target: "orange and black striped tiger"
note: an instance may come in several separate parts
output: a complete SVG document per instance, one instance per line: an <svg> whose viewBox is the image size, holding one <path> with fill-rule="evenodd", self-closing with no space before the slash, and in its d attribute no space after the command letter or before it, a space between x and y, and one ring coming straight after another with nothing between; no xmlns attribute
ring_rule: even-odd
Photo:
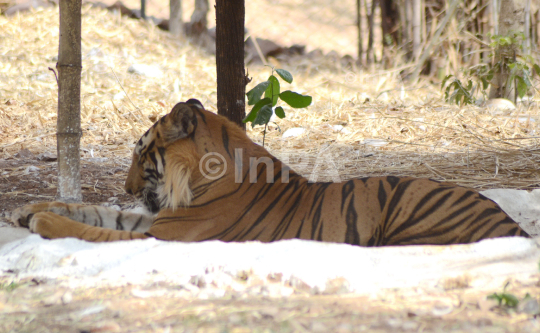
<svg viewBox="0 0 540 333"><path fill-rule="evenodd" d="M46 238L74 237L90 241L109 241L153 237L164 240L189 241L219 240L226 241L240 241L257 240L264 242L295 238L369 246L420 244L443 244L468 243L487 238L510 236L528 236L497 204L475 191L447 183L408 177L377 177L353 179L343 183L312 183L293 171L259 145L252 142L243 130L225 118L205 110L198 100L192 99L174 106L171 112L160 119L140 138L134 150L132 163L125 185L125 190L139 198L156 217L116 211L110 208L53 202L25 206L13 212L12 219L17 223ZM214 170L209 174L205 168Z"/></svg>

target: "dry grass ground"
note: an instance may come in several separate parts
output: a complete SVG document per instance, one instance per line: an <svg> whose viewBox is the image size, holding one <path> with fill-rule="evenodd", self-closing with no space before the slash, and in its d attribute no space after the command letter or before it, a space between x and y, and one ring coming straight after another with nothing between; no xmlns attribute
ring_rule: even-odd
<svg viewBox="0 0 540 333"><path fill-rule="evenodd" d="M286 111L288 118L276 121L281 132L274 125L267 135L268 148L277 155L291 153L291 162L300 172L309 173L315 159L320 153L333 160L343 178L386 174L428 176L478 188L506 187L513 188L537 188L540 183L538 164L538 126L540 114L536 102L511 111L496 111L479 107L460 108L442 103L438 86L426 83L413 88L400 81L397 71L377 71L373 73L359 73L336 69L329 71L324 59L317 63L304 59L287 66L296 79L289 88L314 96L313 105L307 109ZM82 141L82 158L128 158L135 141L160 116L168 112L175 103L192 97L200 99L208 110L216 111L216 84L214 59L189 45L188 41L171 39L167 34L148 24L86 7L83 14ZM46 151L55 152L55 134L57 90L54 74L47 68L56 66L58 11L53 9L9 18L1 17L2 49L0 68L0 92L2 99L0 110L0 157L7 159L25 147L36 154ZM163 75L155 78L129 73L127 68L135 63L158 66ZM270 75L267 67L249 67L253 85ZM301 136L282 140L281 133L293 127L303 127L307 131ZM255 142L262 142L262 127L247 130ZM344 126L342 130L336 129L335 124ZM298 162L299 154L305 158Z"/></svg>
<svg viewBox="0 0 540 333"><path fill-rule="evenodd" d="M316 62L300 59L293 64L283 66L294 74L293 90L313 95L315 103L307 109L286 111L288 117L271 126L266 138L267 148L278 156L287 157L295 169L308 176L317 168L320 174L319 180L332 179L335 169L341 178L377 175L412 175L451 181L474 188L510 188L531 189L540 187L539 110L535 103L509 111L497 111L479 107L460 108L442 103L438 86L426 82L414 87L400 81L398 71L350 72L329 66L327 59ZM523 332L539 328L532 316L486 310L481 306L484 295L475 295L472 300L458 297L453 311L443 316L410 312L411 304L422 301L423 297L413 294L386 302L360 298L353 299L358 309L349 305L349 298L252 299L247 301L236 299L215 301L139 300L126 289L109 290L93 289L93 295L75 290L71 305L42 302L56 287L30 283L12 291L0 287L0 306L6 331L86 331L73 323L87 320L92 332L98 332L100 321L110 324L109 331L246 331L255 327L272 331L350 331L393 332L397 329L428 332L447 331ZM176 102L198 97L209 111L216 111L216 88L215 59L191 46L188 41L174 39L150 24L115 16L105 11L84 7L83 15L82 130L83 186L85 202L126 205L130 199L122 193L122 183L134 143L158 117L167 113ZM44 152L55 153L57 87L54 75L48 68L55 66L58 40L58 9L48 9L7 18L0 15L0 208L4 221L11 209L25 202L54 199L55 190L54 162L37 161L37 156ZM154 65L161 70L162 76L154 78L127 72L132 64ZM105 303L105 308L83 320L69 313L93 306ZM253 85L268 78L269 68L249 67ZM305 129L304 135L282 139L282 133L297 126ZM254 142L262 142L262 128L247 129ZM274 309L267 313L259 311L268 301ZM185 326L171 324L174 318L184 318ZM537 286L532 282L530 291L538 296ZM192 306L192 311L182 312L184 303ZM516 286L519 297L527 289ZM16 155L27 148L31 155ZM119 308L121 313L107 312Z"/></svg>

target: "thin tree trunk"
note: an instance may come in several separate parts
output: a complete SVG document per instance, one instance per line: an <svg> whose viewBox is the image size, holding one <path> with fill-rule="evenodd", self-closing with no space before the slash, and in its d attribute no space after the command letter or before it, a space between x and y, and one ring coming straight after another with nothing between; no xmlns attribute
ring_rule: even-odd
<svg viewBox="0 0 540 333"><path fill-rule="evenodd" d="M218 114L225 116L245 129L245 125L242 121L245 116L245 89L247 82L244 65L244 32L245 10L244 0L216 0L216 55L217 77L217 100Z"/></svg>
<svg viewBox="0 0 540 333"><path fill-rule="evenodd" d="M80 179L80 157L79 153L81 132L80 105L81 72L82 68L81 51L81 0L60 0L60 27L59 52L57 65L59 80L57 131L58 175L58 199L65 202L80 202L82 198Z"/></svg>
<svg viewBox="0 0 540 333"><path fill-rule="evenodd" d="M189 36L197 37L207 32L207 16L209 9L209 5L208 0L195 0L195 8L191 17L189 27Z"/></svg>
<svg viewBox="0 0 540 333"><path fill-rule="evenodd" d="M377 6L377 0L371 0L371 7L369 10L368 7L367 0L364 1L364 2L368 23L368 42L366 54L366 64L369 65L374 62L374 52L373 48L374 34L374 13Z"/></svg>
<svg viewBox="0 0 540 333"><path fill-rule="evenodd" d="M407 19L409 10L409 4L410 0L397 0L401 2L400 3L400 5L396 8L398 8L399 18L399 22L401 22L401 35L403 40L408 41L409 37L408 32L408 23L411 21ZM408 61L409 45L404 45L406 46L401 49L405 52Z"/></svg>
<svg viewBox="0 0 540 333"><path fill-rule="evenodd" d="M141 0L141 7L140 11L141 13L141 17L144 21L146 18L146 0Z"/></svg>
<svg viewBox="0 0 540 333"><path fill-rule="evenodd" d="M363 50L363 44L362 23L362 16L361 14L362 0L357 0L356 3L357 24L358 36L358 53L357 58L358 56L358 64L360 65L362 64ZM368 0L363 0L366 1Z"/></svg>
<svg viewBox="0 0 540 333"><path fill-rule="evenodd" d="M408 62L412 57L412 49L413 29L412 25L413 25L413 0L401 0L404 2L405 13L406 17L405 20L400 22L402 27L401 32L401 43L396 45L400 45L406 52L406 58Z"/></svg>
<svg viewBox="0 0 540 333"><path fill-rule="evenodd" d="M498 27L499 15L500 4L500 0L492 0L491 5L491 13L492 17L491 20L492 30L494 35L498 35L499 34Z"/></svg>
<svg viewBox="0 0 540 333"><path fill-rule="evenodd" d="M432 37L427 45L424 49L412 74L411 75L411 82L417 83L418 78L420 73L423 67L424 62L427 60L431 52L433 45L440 42L439 38L446 27L451 18L453 17L458 5L460 2L460 0L453 0L449 5L446 11L446 14L444 18L440 23Z"/></svg>
<svg viewBox="0 0 540 333"><path fill-rule="evenodd" d="M482 0L481 5L485 5L485 7L483 11L479 14L482 20L481 29L480 33L484 41L486 40L487 36L488 33L492 33L492 31L489 23L491 18L492 2L491 0ZM489 56L490 52L489 51L486 51L482 52L482 62L486 63L490 60Z"/></svg>
<svg viewBox="0 0 540 333"><path fill-rule="evenodd" d="M494 61L499 64L499 72L494 74L491 84L489 98L503 98L514 99L512 94L513 84L508 79L510 74L508 68L508 64L515 56L518 51L519 45L512 44L498 47L495 51L495 56ZM526 0L500 0L498 28L499 35L512 37L515 34L524 33Z"/></svg>
<svg viewBox="0 0 540 333"><path fill-rule="evenodd" d="M412 28L413 38L413 59L417 60L420 55L421 49L421 38L422 20L421 16L422 10L422 0L412 0L413 2L412 6L413 16Z"/></svg>
<svg viewBox="0 0 540 333"><path fill-rule="evenodd" d="M397 9L396 0L379 0L379 4L381 11L381 24L383 36L382 40L383 52L382 60L385 68L391 66L392 61L391 56L388 52L389 47L393 45L401 45L402 41L401 35L399 29L399 13Z"/></svg>
<svg viewBox="0 0 540 333"><path fill-rule="evenodd" d="M530 54L531 48L531 31L530 27L531 25L531 0L526 0L526 3L524 17L525 21L524 25L525 39L525 43L524 47L525 51L525 54Z"/></svg>
<svg viewBox="0 0 540 333"><path fill-rule="evenodd" d="M532 38L531 42L532 50L530 51L536 52L537 49L538 51L538 25L539 23L538 18L540 17L539 12L537 9L532 17L532 23L531 21L532 29Z"/></svg>
<svg viewBox="0 0 540 333"><path fill-rule="evenodd" d="M183 35L183 27L182 8L182 4L181 0L169 0L170 6L169 28L169 32L175 36L179 36Z"/></svg>

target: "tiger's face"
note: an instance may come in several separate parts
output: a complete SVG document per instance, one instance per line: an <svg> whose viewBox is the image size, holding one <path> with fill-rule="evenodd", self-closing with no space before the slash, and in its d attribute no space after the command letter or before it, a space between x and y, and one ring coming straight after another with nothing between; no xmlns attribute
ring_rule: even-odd
<svg viewBox="0 0 540 333"><path fill-rule="evenodd" d="M157 213L162 209L188 205L192 197L189 184L193 162L196 158L196 151L192 138L198 123L196 115L197 110L203 110L203 105L197 100L191 99L184 103L178 103L171 112L160 119L139 139L133 151L132 162L125 184L126 193L136 196L150 212Z"/></svg>

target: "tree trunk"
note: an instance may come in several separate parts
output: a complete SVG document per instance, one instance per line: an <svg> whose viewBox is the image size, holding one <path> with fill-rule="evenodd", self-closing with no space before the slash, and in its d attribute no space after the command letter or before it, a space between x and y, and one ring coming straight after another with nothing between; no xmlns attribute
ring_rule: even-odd
<svg viewBox="0 0 540 333"><path fill-rule="evenodd" d="M482 20L481 29L481 39L485 41L488 39L487 34L492 32L490 24L491 19L492 1L490 0L482 0L480 4L485 8L479 14ZM486 63L490 61L490 52L486 50L482 52L482 62Z"/></svg>
<svg viewBox="0 0 540 333"><path fill-rule="evenodd" d="M141 18L144 20L146 20L146 0L141 0L141 8L140 10L141 14Z"/></svg>
<svg viewBox="0 0 540 333"><path fill-rule="evenodd" d="M195 8L191 17L189 25L189 31L188 35L193 37L197 37L207 32L207 16L209 9L209 5L208 0L195 0Z"/></svg>
<svg viewBox="0 0 540 333"><path fill-rule="evenodd" d="M218 114L225 116L245 129L245 125L242 121L245 116L245 88L247 81L244 65L244 31L245 9L244 0L216 0L216 54L217 76L217 100Z"/></svg>
<svg viewBox="0 0 540 333"><path fill-rule="evenodd" d="M499 64L499 71L494 74L491 84L489 98L505 98L514 100L513 93L513 83L508 81L509 75L508 64L516 55L519 49L519 45L513 44L500 46L495 50L494 62ZM527 0L500 0L498 28L499 35L511 37L515 34L524 32L525 18L525 12Z"/></svg>
<svg viewBox="0 0 540 333"><path fill-rule="evenodd" d="M525 43L524 48L525 54L529 55L531 50L531 31L530 27L531 23L531 0L525 0L525 2L524 23Z"/></svg>
<svg viewBox="0 0 540 333"><path fill-rule="evenodd" d="M169 28L169 32L175 36L179 36L183 35L183 29L182 8L182 4L181 0L170 0L170 7Z"/></svg>
<svg viewBox="0 0 540 333"><path fill-rule="evenodd" d="M358 53L357 55L358 59L358 63L361 67L362 64L363 50L363 46L362 25L362 19L361 10L362 4L361 0L356 0L356 13L357 19L358 41ZM363 0L366 1L368 0Z"/></svg>
<svg viewBox="0 0 540 333"><path fill-rule="evenodd" d="M383 36L382 44L383 48L383 58L384 68L389 67L393 65L391 57L388 53L388 47L395 45L401 45L401 41L399 29L399 12L396 5L396 0L379 0L380 7L381 11L381 24Z"/></svg>
<svg viewBox="0 0 540 333"><path fill-rule="evenodd" d="M453 17L456 10L461 0L451 0L452 2L448 6L445 16L439 24L435 32L430 39L419 58L416 66L411 75L410 82L416 83L418 79L420 73L423 68L425 62L431 54L431 50L434 45L440 43L440 37L444 29L445 30L448 23Z"/></svg>
<svg viewBox="0 0 540 333"><path fill-rule="evenodd" d="M81 132L80 109L80 96L82 63L81 56L81 0L60 0L60 27L59 50L57 67L59 77L58 86L59 84L57 127L58 178L58 199L65 202L80 202L82 199L80 179L80 157L79 153Z"/></svg>
<svg viewBox="0 0 540 333"><path fill-rule="evenodd" d="M412 10L413 20L412 24L413 46L413 59L417 60L420 55L421 51L421 39L422 19L421 15L422 11L422 0L412 0Z"/></svg>
<svg viewBox="0 0 540 333"><path fill-rule="evenodd" d="M405 20L401 20L401 15L399 15L401 27L400 32L401 30L400 38L401 36L401 40L398 44L396 39L396 44L401 46L401 47L405 52L405 58L408 63L411 60L413 55L412 49L413 29L413 0L405 0L400 2L403 6L405 10Z"/></svg>
<svg viewBox="0 0 540 333"><path fill-rule="evenodd" d="M367 17L368 29L368 43L366 53L366 63L368 66L376 60L374 54L373 46L374 36L374 18L375 10L378 4L378 0L371 0L371 9L368 9L367 0L365 0L364 3Z"/></svg>

